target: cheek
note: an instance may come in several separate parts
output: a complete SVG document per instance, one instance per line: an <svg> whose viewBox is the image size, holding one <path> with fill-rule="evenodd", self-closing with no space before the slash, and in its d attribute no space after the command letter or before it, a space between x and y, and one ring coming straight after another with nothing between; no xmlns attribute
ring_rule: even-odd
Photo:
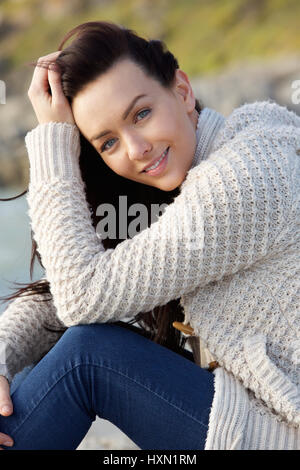
<svg viewBox="0 0 300 470"><path fill-rule="evenodd" d="M175 143L179 140L181 136L182 124L179 117L175 115L176 116L171 116L170 114L164 119L162 119L160 123L156 127L156 132L158 132L160 137L162 138L158 139L163 141L163 140L167 139L171 142Z"/></svg>
<svg viewBox="0 0 300 470"><path fill-rule="evenodd" d="M176 109L171 106L164 105L159 106L153 113L153 114L147 123L145 120L145 129L146 135L149 139L153 140L153 145L156 142L162 142L166 140L173 140L178 133L180 129L180 117Z"/></svg>

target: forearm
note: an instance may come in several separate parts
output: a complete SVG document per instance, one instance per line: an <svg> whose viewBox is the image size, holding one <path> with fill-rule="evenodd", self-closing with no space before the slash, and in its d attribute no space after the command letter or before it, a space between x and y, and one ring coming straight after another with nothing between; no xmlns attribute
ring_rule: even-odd
<svg viewBox="0 0 300 470"><path fill-rule="evenodd" d="M133 237L118 244L116 248L105 250L93 226L78 163L79 153L79 136L73 126L59 123L50 123L39 127L27 135L26 142L30 160L30 184L27 198L32 228L50 284L57 315L65 325L71 326L76 324L115 321L163 305L210 283L249 267L268 254L283 249L285 241L276 242L285 229L291 208L293 189L289 182L289 163L285 158L293 158L295 127L286 127L242 132L234 139L211 154L209 158L191 171L181 187L180 193L156 222ZM290 136L286 145L281 142L286 135ZM273 145L274 149L270 159L268 148ZM261 176L273 175L270 179Z"/></svg>

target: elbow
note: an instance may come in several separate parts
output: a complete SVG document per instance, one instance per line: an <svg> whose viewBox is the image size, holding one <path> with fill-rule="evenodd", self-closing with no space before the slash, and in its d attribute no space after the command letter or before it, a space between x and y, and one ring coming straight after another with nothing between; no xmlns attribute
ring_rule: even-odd
<svg viewBox="0 0 300 470"><path fill-rule="evenodd" d="M66 327L70 327L80 325L85 325L97 322L94 316L95 315L90 315L87 313L84 314L80 314L77 309L76 313L67 311L62 312L58 312L58 314L57 315L59 319Z"/></svg>
<svg viewBox="0 0 300 470"><path fill-rule="evenodd" d="M65 315L57 314L58 318L62 324L66 327L69 327L77 325L78 323L77 321L73 319L69 316L64 314Z"/></svg>
<svg viewBox="0 0 300 470"><path fill-rule="evenodd" d="M75 315L74 312L69 311L65 309L64 310L60 309L57 309L57 316L61 323L66 327L77 326L75 325L81 324L82 320L81 315L78 314L78 310Z"/></svg>
<svg viewBox="0 0 300 470"><path fill-rule="evenodd" d="M59 318L64 325L64 326L69 327L91 323L87 321L83 321L85 320L81 318L80 317L75 319L69 316L70 315L65 315L61 316L60 314Z"/></svg>

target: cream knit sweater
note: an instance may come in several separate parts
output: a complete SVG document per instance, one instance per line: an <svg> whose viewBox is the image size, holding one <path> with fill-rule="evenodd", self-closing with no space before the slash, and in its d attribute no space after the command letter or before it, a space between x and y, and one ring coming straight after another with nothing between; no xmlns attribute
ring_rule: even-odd
<svg viewBox="0 0 300 470"><path fill-rule="evenodd" d="M42 357L59 338L59 334L47 332L40 327L42 322L70 325L116 321L153 308L180 297L185 314L185 323L189 323L204 346L220 365L215 371L215 391L205 449L300 449L300 186L300 117L271 101L242 105L226 118L206 107L200 114L197 127L197 145L192 165L180 189L180 193L154 224L131 239L125 240L114 249L105 250L92 225L78 162L80 147L78 128L67 123L50 123L37 126L25 137L30 163L30 183L27 197L32 228L51 289L51 302L37 303L30 297L13 300L0 318L0 357L5 358L2 373L10 380L17 371Z"/></svg>

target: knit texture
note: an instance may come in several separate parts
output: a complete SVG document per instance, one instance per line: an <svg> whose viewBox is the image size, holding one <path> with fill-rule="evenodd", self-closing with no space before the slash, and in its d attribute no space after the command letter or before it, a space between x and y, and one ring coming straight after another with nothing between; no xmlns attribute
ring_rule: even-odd
<svg viewBox="0 0 300 470"><path fill-rule="evenodd" d="M19 364L31 363L34 348L36 355L43 354L51 345L50 337L44 337L43 346L25 347L25 341L34 345L33 331L39 332L41 316L51 316L64 325L115 321L146 311L180 297L186 322L192 326L196 335L221 367L215 371L215 395L211 413L206 448L230 449L255 448L300 448L300 379L299 375L300 353L299 317L300 293L300 117L275 103L264 102L243 105L225 119L213 109L205 108L200 114L197 127L197 146L191 167L180 189L180 193L154 224L132 238L125 240L114 249L105 250L93 227L78 163L80 149L78 128L69 124L52 122L40 125L25 136L30 163L30 183L27 197L32 228L51 289L52 301L44 304L48 309L38 316L39 303L25 316L18 302L11 303L0 319L0 343L14 350L18 359L14 362L10 353L6 366L13 376ZM2 326L4 321L15 324L16 315L26 323L31 319L30 333L16 326L6 329ZM271 427L275 432L265 433Z"/></svg>
<svg viewBox="0 0 300 470"><path fill-rule="evenodd" d="M60 328L64 326L58 319L51 295L42 294L39 295L19 297L10 302L7 308L0 316L0 375L4 375L10 383L16 374L24 368L40 360L56 343L61 336L63 332L50 332L43 327L48 325L51 329Z"/></svg>

